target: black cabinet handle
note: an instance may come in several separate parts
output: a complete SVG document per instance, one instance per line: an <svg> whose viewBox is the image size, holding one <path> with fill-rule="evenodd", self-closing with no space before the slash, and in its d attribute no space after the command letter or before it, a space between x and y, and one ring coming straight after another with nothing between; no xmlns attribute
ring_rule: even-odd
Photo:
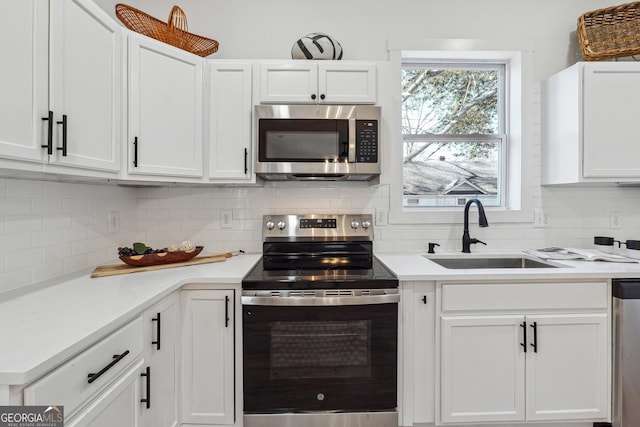
<svg viewBox="0 0 640 427"><path fill-rule="evenodd" d="M142 403L146 403L146 408L150 410L151 404L151 377L150 366L146 366L146 372L142 373L141 372L141 377L146 377L146 398L142 398L140 401Z"/></svg>
<svg viewBox="0 0 640 427"><path fill-rule="evenodd" d="M151 343L152 345L156 345L156 350L160 350L161 346L161 314L162 313L158 312L156 317L151 319L153 321L151 322L156 322L156 341L152 341Z"/></svg>
<svg viewBox="0 0 640 427"><path fill-rule="evenodd" d="M53 111L49 111L47 117L43 117L42 120L44 121L48 121L47 128L47 144L43 145L40 146L43 148L47 148L47 153L50 155L54 154L53 153Z"/></svg>
<svg viewBox="0 0 640 427"><path fill-rule="evenodd" d="M119 355L113 355L114 360L102 369L97 373L89 373L88 376L88 383L92 383L116 364L129 354L129 350L126 350L125 352Z"/></svg>
<svg viewBox="0 0 640 427"><path fill-rule="evenodd" d="M230 318L229 317L229 304L230 300L228 296L225 296L225 327L228 327Z"/></svg>
<svg viewBox="0 0 640 427"><path fill-rule="evenodd" d="M534 321L532 325L531 326L533 329L533 343L530 345L533 347L534 353L537 353L538 346L537 339L537 322Z"/></svg>
<svg viewBox="0 0 640 427"><path fill-rule="evenodd" d="M427 297L425 294L422 298L423 303L426 304L427 304Z"/></svg>
<svg viewBox="0 0 640 427"><path fill-rule="evenodd" d="M321 100L324 100L326 98L325 94L321 94L320 97Z"/></svg>
<svg viewBox="0 0 640 427"><path fill-rule="evenodd" d="M519 344L522 346L525 353L527 352L527 335L526 322L523 321L520 325L520 326L523 330L523 342Z"/></svg>
<svg viewBox="0 0 640 427"><path fill-rule="evenodd" d="M65 157L67 156L67 116L66 114L62 116L62 121L57 121L57 124L62 124L62 147L57 147L56 149L60 151L62 151L62 156Z"/></svg>
<svg viewBox="0 0 640 427"><path fill-rule="evenodd" d="M244 170L245 176L248 172L248 150L246 147L244 150Z"/></svg>
<svg viewBox="0 0 640 427"><path fill-rule="evenodd" d="M138 167L138 138L137 135L134 139L133 145L134 147L134 154L133 165L134 167Z"/></svg>
<svg viewBox="0 0 640 427"><path fill-rule="evenodd" d="M311 94L311 99L314 100L315 100L317 96L315 95L317 94Z"/></svg>

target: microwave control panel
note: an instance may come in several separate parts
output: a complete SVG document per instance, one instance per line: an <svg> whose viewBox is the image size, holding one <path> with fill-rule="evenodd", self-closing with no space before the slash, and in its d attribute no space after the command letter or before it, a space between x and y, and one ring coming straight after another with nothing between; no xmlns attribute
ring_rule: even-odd
<svg viewBox="0 0 640 427"><path fill-rule="evenodd" d="M356 162L363 163L378 163L378 120L356 120Z"/></svg>

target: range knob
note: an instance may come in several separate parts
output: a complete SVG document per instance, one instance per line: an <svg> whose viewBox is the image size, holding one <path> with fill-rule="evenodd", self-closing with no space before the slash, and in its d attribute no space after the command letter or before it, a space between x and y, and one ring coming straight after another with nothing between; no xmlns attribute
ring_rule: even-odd
<svg viewBox="0 0 640 427"><path fill-rule="evenodd" d="M355 219L351 221L351 224L350 224L353 229L357 229L360 225L360 222L357 220Z"/></svg>
<svg viewBox="0 0 640 427"><path fill-rule="evenodd" d="M277 224L278 229L281 230L285 229L286 225L287 224L283 221L279 221Z"/></svg>
<svg viewBox="0 0 640 427"><path fill-rule="evenodd" d="M371 226L371 222L368 220L363 220L361 226L362 224L362 226L365 230L369 228Z"/></svg>
<svg viewBox="0 0 640 427"><path fill-rule="evenodd" d="M272 220L268 220L265 224L265 226L268 230L272 230L275 226L275 224Z"/></svg>

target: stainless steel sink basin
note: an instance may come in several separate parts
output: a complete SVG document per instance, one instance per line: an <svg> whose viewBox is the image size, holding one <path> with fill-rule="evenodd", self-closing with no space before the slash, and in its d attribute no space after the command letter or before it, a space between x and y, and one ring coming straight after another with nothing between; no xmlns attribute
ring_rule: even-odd
<svg viewBox="0 0 640 427"><path fill-rule="evenodd" d="M540 268L554 268L561 267L561 265L553 264L539 260L523 256L511 257L467 257L463 256L457 257L426 257L426 258L448 269L505 269Z"/></svg>

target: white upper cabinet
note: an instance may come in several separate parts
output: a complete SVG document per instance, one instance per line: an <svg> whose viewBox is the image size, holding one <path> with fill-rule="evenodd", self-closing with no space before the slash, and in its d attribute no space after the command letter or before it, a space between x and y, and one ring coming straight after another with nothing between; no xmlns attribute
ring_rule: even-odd
<svg viewBox="0 0 640 427"><path fill-rule="evenodd" d="M0 52L4 58L2 76L0 80L0 113L3 119L0 125L0 157L69 166L101 171L118 172L120 167L121 121L121 27L91 0L62 0L52 2L29 0L25 1L7 1L13 12L0 18L0 34L5 42L0 44Z"/></svg>
<svg viewBox="0 0 640 427"><path fill-rule="evenodd" d="M244 62L209 60L206 65L208 84L207 113L208 119L204 121L208 137L209 159L209 178L218 182L255 182L255 176L252 171L252 145L251 141L252 117L252 66L250 62Z"/></svg>
<svg viewBox="0 0 640 427"><path fill-rule="evenodd" d="M136 33L129 33L129 95L128 174L185 177L203 177L203 81L204 59L198 56Z"/></svg>
<svg viewBox="0 0 640 427"><path fill-rule="evenodd" d="M333 104L375 104L377 97L377 87L376 68L375 64L363 62L321 61L290 60L292 61L262 62L259 67L259 103L289 103L312 104L316 103Z"/></svg>
<svg viewBox="0 0 640 427"><path fill-rule="evenodd" d="M50 108L54 114L55 144L51 162L87 168L111 171L120 171L121 119L121 27L90 0L63 0L51 2L50 61Z"/></svg>
<svg viewBox="0 0 640 427"><path fill-rule="evenodd" d="M0 72L0 128L0 157L45 162L46 158L46 151L40 146L46 143L41 137L42 121L39 114L47 115L48 107L47 87L48 69L48 2L37 0L16 0L2 2L11 8L11 13L0 14L0 52L3 62Z"/></svg>
<svg viewBox="0 0 640 427"><path fill-rule="evenodd" d="M640 99L630 93L640 87L640 64L631 62L604 62L600 63L582 62L574 65L551 77L543 83L542 128L542 184L598 183L609 182L638 182L640 178L640 138L635 125L640 113Z"/></svg>

